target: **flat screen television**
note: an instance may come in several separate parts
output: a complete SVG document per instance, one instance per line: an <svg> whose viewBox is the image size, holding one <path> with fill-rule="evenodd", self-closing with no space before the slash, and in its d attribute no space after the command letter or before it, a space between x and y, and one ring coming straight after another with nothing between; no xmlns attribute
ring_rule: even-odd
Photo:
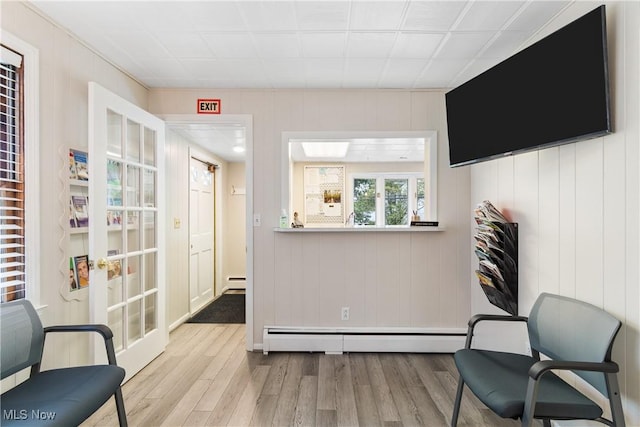
<svg viewBox="0 0 640 427"><path fill-rule="evenodd" d="M459 166L518 153L605 135L612 132L608 75L605 7L604 4L472 79L445 94L449 144L450 166Z"/></svg>

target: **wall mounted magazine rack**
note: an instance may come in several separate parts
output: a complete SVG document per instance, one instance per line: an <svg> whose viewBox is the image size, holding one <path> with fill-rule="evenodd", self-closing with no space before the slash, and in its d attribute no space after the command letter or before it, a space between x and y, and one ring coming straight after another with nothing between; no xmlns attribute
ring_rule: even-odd
<svg viewBox="0 0 640 427"><path fill-rule="evenodd" d="M479 267L476 273L481 287L490 303L504 310L514 316L518 314L518 223L509 222L489 201L484 201L475 209L476 232L474 236L476 241L475 252L479 262Z"/></svg>

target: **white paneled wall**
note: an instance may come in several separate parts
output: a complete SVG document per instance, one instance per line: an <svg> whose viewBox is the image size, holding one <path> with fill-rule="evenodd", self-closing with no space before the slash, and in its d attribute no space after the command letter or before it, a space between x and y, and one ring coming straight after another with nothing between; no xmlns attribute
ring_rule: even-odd
<svg viewBox="0 0 640 427"><path fill-rule="evenodd" d="M341 307L350 306L349 326L376 326L464 327L470 311L469 241L470 235L469 168L451 170L449 166L443 91L317 90L175 90L153 89L150 94L151 111L158 114L190 114L197 98L212 96L223 99L223 114L252 114L254 127L253 174L254 212L261 215L262 226L254 228L254 283L253 338L256 349L262 345L262 330L265 325L310 326L346 326L339 316ZM387 131L434 130L438 132L438 218L445 231L436 233L392 233L291 235L273 232L278 223L280 207L282 131Z"/></svg>
<svg viewBox="0 0 640 427"><path fill-rule="evenodd" d="M638 171L640 164L640 117L638 77L640 73L640 2L613 2L607 4L608 28L614 126L614 133L609 136L471 166L471 201L473 205L485 199L490 200L519 224L519 311L526 315L538 294L542 292L553 292L587 301L612 313L624 323L614 347L614 358L621 366L620 378L628 426L640 426L640 357L639 210L640 186ZM576 18L594 5L578 2L558 18L558 26ZM472 299L473 312L494 311L481 292L475 288ZM503 339L488 331L481 339L486 345L490 340L520 348L525 338L521 335L511 335L512 343L505 343ZM478 261L472 260L471 271Z"/></svg>

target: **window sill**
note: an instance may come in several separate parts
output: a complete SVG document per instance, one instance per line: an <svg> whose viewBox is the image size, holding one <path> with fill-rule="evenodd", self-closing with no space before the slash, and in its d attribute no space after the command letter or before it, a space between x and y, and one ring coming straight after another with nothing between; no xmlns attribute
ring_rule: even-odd
<svg viewBox="0 0 640 427"><path fill-rule="evenodd" d="M445 227L419 226L414 226L410 227L346 227L326 228L320 227L312 228L314 227L296 228L274 228L274 232L287 233L356 233L379 232L440 232L445 230Z"/></svg>

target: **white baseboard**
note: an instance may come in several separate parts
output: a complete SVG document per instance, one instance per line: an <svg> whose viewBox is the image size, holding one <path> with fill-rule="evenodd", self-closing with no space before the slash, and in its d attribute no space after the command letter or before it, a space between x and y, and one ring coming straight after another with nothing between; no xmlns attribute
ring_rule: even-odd
<svg viewBox="0 0 640 427"><path fill-rule="evenodd" d="M344 352L408 352L431 353L452 353L460 349L464 348L467 330L463 328L324 328L302 327L275 327L265 326L263 330L263 340L262 349L264 354L273 351L298 351L324 352L330 354L340 354Z"/></svg>

